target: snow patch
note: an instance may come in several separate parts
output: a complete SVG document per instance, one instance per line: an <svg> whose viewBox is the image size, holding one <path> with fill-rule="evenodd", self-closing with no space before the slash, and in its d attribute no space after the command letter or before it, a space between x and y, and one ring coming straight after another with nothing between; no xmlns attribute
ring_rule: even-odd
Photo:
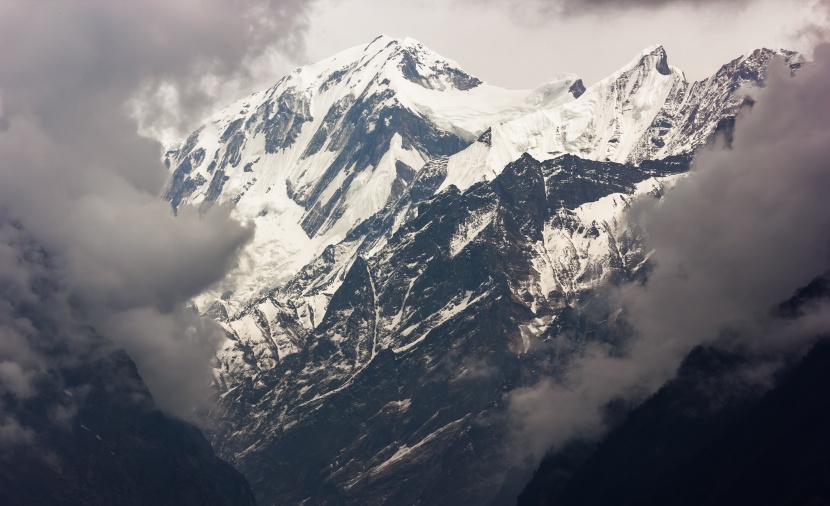
<svg viewBox="0 0 830 506"><path fill-rule="evenodd" d="M495 214L495 209L491 209L484 212L471 215L470 218L461 223L458 230L451 239L449 244L451 257L455 257L459 253L483 231L492 221Z"/></svg>

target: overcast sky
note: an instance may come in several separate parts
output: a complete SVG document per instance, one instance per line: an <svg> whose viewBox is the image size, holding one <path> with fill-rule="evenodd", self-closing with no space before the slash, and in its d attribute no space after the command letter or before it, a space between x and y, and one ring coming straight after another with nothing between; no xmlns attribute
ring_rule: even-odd
<svg viewBox="0 0 830 506"><path fill-rule="evenodd" d="M395 37L413 37L445 57L456 60L467 71L492 84L510 88L534 88L560 72L574 72L590 84L618 69L648 45L659 43L666 47L670 63L684 71L690 79L699 79L709 75L725 62L758 47L791 47L801 50L809 45L797 40L797 30L815 15L807 0L762 0L747 6L735 1L705 2L700 7L685 3L661 8L645 8L599 12L583 16L564 16L536 11L526 5L534 2L446 0L323 0L312 6L306 38L306 61L315 61L349 47L365 43L381 33Z"/></svg>

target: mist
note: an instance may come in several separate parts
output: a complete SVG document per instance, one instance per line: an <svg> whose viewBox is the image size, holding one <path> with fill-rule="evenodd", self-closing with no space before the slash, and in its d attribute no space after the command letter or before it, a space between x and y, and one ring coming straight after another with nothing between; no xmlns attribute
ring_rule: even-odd
<svg viewBox="0 0 830 506"><path fill-rule="evenodd" d="M738 116L731 148L710 148L697 153L690 174L660 201L641 201L629 215L646 232L646 251L654 250L649 261L652 268L644 284L623 286L614 297L635 332L622 354L596 343L588 346L569 369L564 382L550 380L510 393L509 400L515 447L519 459L539 460L546 452L576 438L596 438L606 431L602 410L613 400L641 401L673 376L684 356L697 345L733 346L783 364L785 357L805 353L818 336L830 330L827 306L811 306L795 320L775 319L772 309L830 269L830 213L825 192L830 186L830 45L820 44L814 51L814 61L802 67L793 78L782 62L773 62L768 70L767 87L754 93L755 105ZM775 367L768 364L748 376L758 382L768 381Z"/></svg>
<svg viewBox="0 0 830 506"><path fill-rule="evenodd" d="M225 335L214 321L197 316L188 306L189 300L234 267L240 250L252 237L253 227L230 218L230 211L217 206L204 216L187 210L174 217L168 203L159 199L168 174L161 161L164 148L158 140L138 133L152 131L183 132L193 128L216 104L254 78L263 61L302 56L308 4L306 0L111 1L12 1L0 3L0 43L6 50L0 60L0 329L0 394L22 399L37 394L38 379L86 356L90 349L109 342L128 351L162 409L185 418L210 393L210 360ZM0 405L0 439L26 442L35 436Z"/></svg>

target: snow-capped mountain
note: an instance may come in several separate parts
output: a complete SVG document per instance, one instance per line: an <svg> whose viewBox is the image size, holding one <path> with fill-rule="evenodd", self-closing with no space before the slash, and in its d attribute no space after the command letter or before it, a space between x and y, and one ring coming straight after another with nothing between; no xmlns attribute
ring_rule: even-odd
<svg viewBox="0 0 830 506"><path fill-rule="evenodd" d="M476 181L492 179L510 162L527 153L539 160L548 160L569 153L588 159L633 163L691 152L706 142L717 129L733 118L747 99L748 88L763 84L764 67L774 58L778 57L795 67L798 53L786 51L758 50L724 65L714 76L690 84L681 71L669 65L666 53L662 45L646 49L620 70L588 88L577 100L495 125L478 141L450 160L447 177L441 189L453 185L464 189Z"/></svg>
<svg viewBox="0 0 830 506"><path fill-rule="evenodd" d="M214 308L236 340L228 343L222 354L222 380L231 386L242 376L229 371L249 369L252 363L258 363L255 369L266 368L302 348L303 336L315 328L325 314L329 301L339 287L352 263L359 257L373 257L401 225L416 216L418 203L451 186L461 189L467 188L476 181L492 179L505 167L495 165L500 158L506 164L525 150L536 158L551 159L554 155L538 148L540 142L555 142L563 128L551 122L547 130L532 131L527 125L538 125L539 118L568 115L564 111L581 111L586 122L594 122L593 115L597 114L618 125L626 125L645 136L652 135L647 124L668 125L671 117L674 127L661 129L664 146L655 156L677 152L686 154L705 143L715 132L728 127L746 98L747 87L762 85L765 65L778 53L795 60L795 53L759 50L724 65L715 75L702 81L688 85L680 72L667 67L665 52L660 46L644 51L621 70L593 86L574 100L553 109L528 113L520 118L495 125L468 148L448 158L439 157L424 166L411 184L411 192L385 208L366 222L350 231L344 240L330 245L286 283L259 286L267 294L236 315L228 313L221 304ZM645 115L641 114L638 122L624 117L632 108L619 104L643 103L658 95L664 97ZM509 146L501 134L493 138L493 132L513 132L519 140ZM617 149L619 143L607 138L605 144L598 141L594 145L607 149ZM658 92L650 91L641 84L645 81L658 84ZM685 89L683 98L674 92L663 94L669 84L672 89ZM609 97L610 106L601 108L597 96ZM581 158L596 159L587 153L577 153ZM629 92L626 99L619 97L625 90ZM660 144L649 141L653 148Z"/></svg>
<svg viewBox="0 0 830 506"><path fill-rule="evenodd" d="M175 206L231 202L240 218L256 220L258 230L247 265L201 301L200 308L215 316L229 332L214 375L222 395L213 440L221 456L235 463L249 479L261 503L451 504L487 501L522 488L505 455L504 392L556 372L572 351L591 339L619 340L625 333L595 293L601 286L639 279L647 258L638 229L629 225L626 212L634 198L659 198L687 170L692 152L722 130L727 140L731 122L746 100L746 87L762 85L765 65L778 53L793 66L795 54L760 50L729 63L710 78L693 84L669 65L662 47L648 48L618 72L585 90L574 76L565 76L534 91L511 92L487 86L412 40L381 39L296 71L275 87L219 113L170 157L173 176L167 196Z"/></svg>
<svg viewBox="0 0 830 506"><path fill-rule="evenodd" d="M232 203L239 218L256 222L256 236L246 251L245 263L222 284L199 300L202 309L221 298L233 314L263 290L284 283L328 245L342 240L350 229L399 196L425 162L437 156L454 154L468 145L490 125L573 100L583 89L575 76L564 74L534 90L507 90L487 85L412 39L396 40L382 35L364 47L354 47L325 60L296 70L269 89L255 94L218 112L166 158L173 173L165 196L175 208L189 204L204 209L215 203Z"/></svg>

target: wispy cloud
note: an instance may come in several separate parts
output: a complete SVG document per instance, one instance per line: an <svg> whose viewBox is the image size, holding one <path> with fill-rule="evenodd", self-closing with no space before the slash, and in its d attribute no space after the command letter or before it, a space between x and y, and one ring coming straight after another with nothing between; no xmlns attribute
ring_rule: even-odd
<svg viewBox="0 0 830 506"><path fill-rule="evenodd" d="M776 61L769 70L767 87L757 93L755 106L738 117L732 149L711 149L697 154L691 174L659 203L646 205L633 213L647 232L653 268L644 286L626 286L617 297L636 333L623 354L611 353L600 345L589 346L575 362L564 382L547 381L511 394L511 413L519 453L537 459L546 451L575 437L595 437L604 431L602 410L612 399L641 399L672 377L685 354L696 345L723 342L724 331L729 330L729 343L769 356L802 352L820 334L830 331L827 307L814 307L794 322L771 318L771 308L792 296L796 290L830 270L830 209L825 202L830 179L830 45L822 44L815 48L814 60L791 78L789 69Z"/></svg>
<svg viewBox="0 0 830 506"><path fill-rule="evenodd" d="M0 3L0 45L5 48L0 61L0 208L0 396L24 397L36 391L38 377L89 345L90 326L130 352L158 400L166 409L182 414L207 389L210 353L223 335L215 323L199 318L186 307L187 301L234 266L237 254L254 232L230 218L228 211L218 208L203 217L192 211L173 217L168 204L158 198L168 173L161 163L162 145L139 134L134 112L138 99L145 123L161 120L187 126L204 114L224 82L244 80L252 74L252 62L272 54L300 54L306 25L307 0L91 1L9 1ZM144 99L156 96L159 89L174 94L175 115ZM0 434L24 437L28 433L6 414L0 417Z"/></svg>

